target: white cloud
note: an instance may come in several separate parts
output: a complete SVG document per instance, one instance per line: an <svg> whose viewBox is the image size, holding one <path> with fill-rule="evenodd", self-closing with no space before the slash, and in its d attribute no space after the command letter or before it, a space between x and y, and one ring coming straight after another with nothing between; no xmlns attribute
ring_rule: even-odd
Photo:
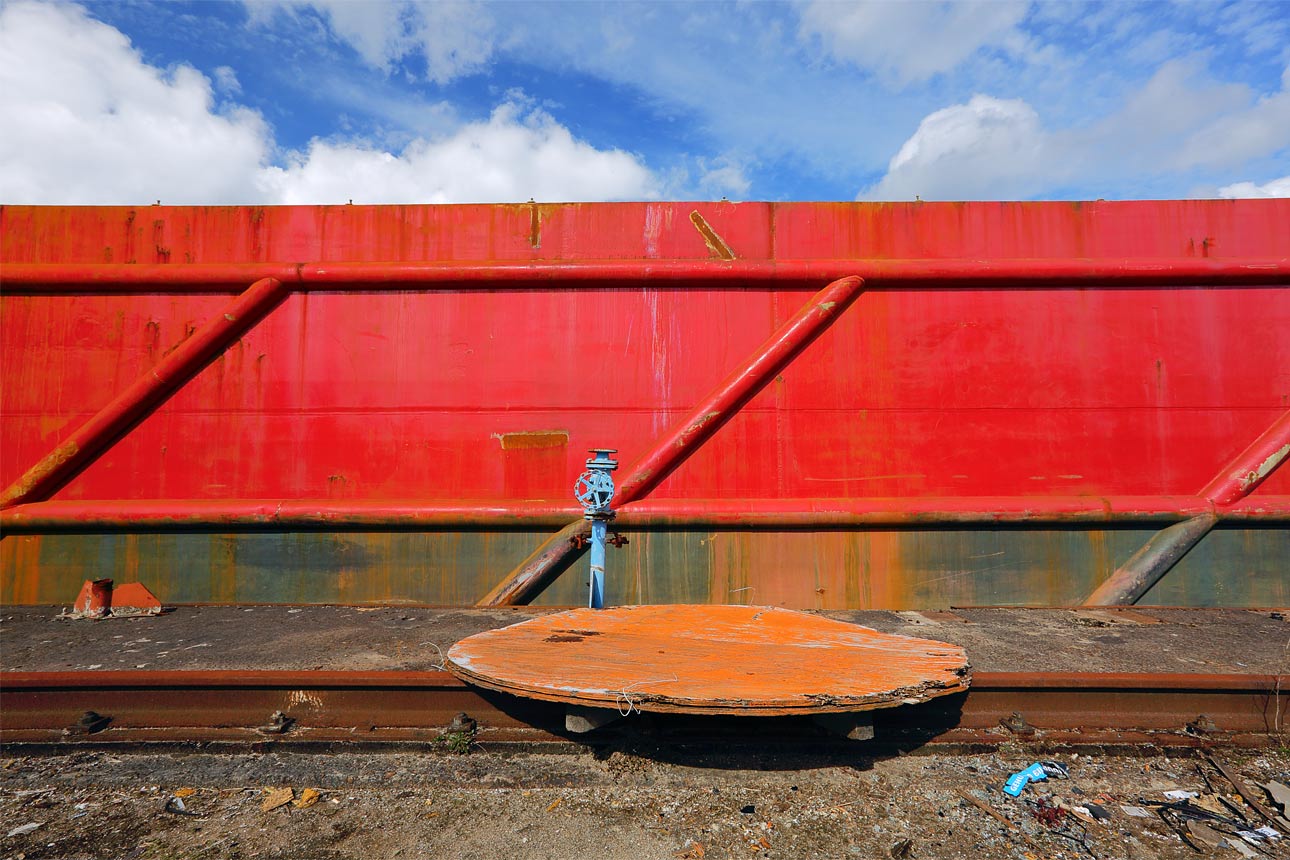
<svg viewBox="0 0 1290 860"><path fill-rule="evenodd" d="M1283 57L1290 57L1290 19L1285 15L1286 11L1283 2L1245 2L1229 3L1213 15L1213 23L1218 33L1230 38L1240 38L1251 53L1279 53Z"/></svg>
<svg viewBox="0 0 1290 860"><path fill-rule="evenodd" d="M213 70L216 87L222 93L229 96L235 96L241 94L242 90L241 85L237 77L235 70L228 66L220 66Z"/></svg>
<svg viewBox="0 0 1290 860"><path fill-rule="evenodd" d="M962 0L958 2L896 2L881 0L843 3L830 0L812 0L801 9L800 34L806 38L818 37L826 50L835 57L887 77L902 85L919 82L954 68L985 47L1024 52L1028 47L1018 28L1030 4L1019 0Z"/></svg>
<svg viewBox="0 0 1290 860"><path fill-rule="evenodd" d="M494 49L494 21L482 4L474 2L452 2L448 0L435 0L417 5L421 17L416 30L416 38L426 58L429 78L442 84L455 77L482 69L491 57Z"/></svg>
<svg viewBox="0 0 1290 860"><path fill-rule="evenodd" d="M1241 182L1221 187L1218 192L1220 197L1229 198L1290 198L1290 174L1267 182L1261 185L1250 182Z"/></svg>
<svg viewBox="0 0 1290 860"><path fill-rule="evenodd" d="M280 0L248 0L253 22L266 25L271 19L265 10L277 7L292 9L313 8L327 20L334 34L351 45L366 62L389 72L395 62L420 53L425 61L427 79L442 84L484 68L493 53L495 44L495 22L485 6L475 0Z"/></svg>
<svg viewBox="0 0 1290 860"><path fill-rule="evenodd" d="M860 192L859 199L1007 199L1049 194L1071 180L1094 190L1094 196L1120 197L1128 183L1139 189L1147 178L1162 181L1198 170L1224 170L1290 151L1290 69L1283 75L1281 91L1260 96L1244 85L1212 81L1196 58L1167 61L1113 113L1085 126L1050 130L1030 103L981 95L929 114L891 160L882 179ZM1247 182L1228 188L1256 188Z"/></svg>
<svg viewBox="0 0 1290 860"><path fill-rule="evenodd" d="M542 110L527 110L510 101L496 108L487 122L471 123L438 140L416 139L398 155L352 143L313 142L306 153L293 154L286 168L269 168L261 177L261 186L271 198L284 203L388 202L393 203L502 202L535 199L546 202L652 198L659 195L654 176L636 156L619 150L602 151L574 138L570 132Z"/></svg>
<svg viewBox="0 0 1290 860"><path fill-rule="evenodd" d="M712 198L723 196L737 199L745 197L752 185L744 172L744 165L729 154L712 160L701 158L697 160L699 175L697 187L700 196Z"/></svg>
<svg viewBox="0 0 1290 860"><path fill-rule="evenodd" d="M1152 172L1183 171L1195 168L1231 168L1290 146L1290 90L1283 79L1280 90L1260 95L1244 84L1214 81L1199 57L1192 56L1164 62L1144 85L1129 96L1117 111L1072 135L1089 153L1092 169L1106 163L1117 163L1123 167Z"/></svg>
<svg viewBox="0 0 1290 860"><path fill-rule="evenodd" d="M12 3L0 6L0 112L5 130L0 136L0 200L13 203L145 203L154 201L220 203L245 202L249 178L267 157L271 144L269 131L258 113L242 108L214 111L209 80L188 65L164 71L145 64L121 32L89 18L80 7L49 3Z"/></svg>
<svg viewBox="0 0 1290 860"><path fill-rule="evenodd" d="M1183 142L1177 153L1176 162L1181 168L1197 165L1226 167L1238 165L1248 160L1290 148L1290 66L1282 74L1282 89L1278 92L1253 99L1246 88L1241 87L1241 104L1200 128Z"/></svg>
<svg viewBox="0 0 1290 860"><path fill-rule="evenodd" d="M120 31L88 17L82 8L59 3L17 3L0 6L0 113L6 130L0 136L0 201L11 203L138 204L153 202L210 204L325 202L485 202L529 199L585 201L658 196L656 178L638 157L618 149L601 150L577 139L548 113L506 101L487 120L412 139L397 155L349 140L314 141L305 153L286 152L283 167L273 166L273 132L258 113L239 106L215 108L210 80L191 67L181 65L167 72L146 64ZM237 76L230 69L216 75L227 89Z"/></svg>
<svg viewBox="0 0 1290 860"><path fill-rule="evenodd" d="M886 175L876 184L860 194L858 199L878 200L923 199L1007 199L1029 196L1053 180L1043 169L1050 160L1052 139L1042 126L1037 112L1023 100L1003 100L984 95L974 95L968 103L949 107L929 114L891 160Z"/></svg>

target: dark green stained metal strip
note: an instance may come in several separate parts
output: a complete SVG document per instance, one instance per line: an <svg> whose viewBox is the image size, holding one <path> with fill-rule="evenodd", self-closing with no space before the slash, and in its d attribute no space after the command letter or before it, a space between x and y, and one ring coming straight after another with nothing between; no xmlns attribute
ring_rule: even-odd
<svg viewBox="0 0 1290 860"><path fill-rule="evenodd" d="M954 605L1076 605L1149 537L1152 529L996 529L845 531L676 530L629 532L629 545L608 551L608 603L758 603L808 609L885 608L936 608ZM84 580L102 577L145 583L165 602L370 603L470 605L548 535L545 531L446 532L385 532L301 531L228 534L182 532L9 535L0 540L0 602L70 604ZM1285 606L1290 601L1290 534L1275 528L1218 528L1205 538L1142 602L1154 605ZM538 605L582 605L586 599L586 558L581 558L542 597Z"/></svg>
<svg viewBox="0 0 1290 860"><path fill-rule="evenodd" d="M1274 528L1226 528L1221 525L1211 531L1193 548L1139 601L1138 605L1177 606L1236 606L1281 607L1290 606L1290 531Z"/></svg>

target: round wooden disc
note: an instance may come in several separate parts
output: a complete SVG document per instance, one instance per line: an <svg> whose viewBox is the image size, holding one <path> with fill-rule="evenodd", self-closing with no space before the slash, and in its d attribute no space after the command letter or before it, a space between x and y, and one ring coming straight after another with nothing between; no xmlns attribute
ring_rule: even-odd
<svg viewBox="0 0 1290 860"><path fill-rule="evenodd" d="M449 650L445 666L458 677L480 686L522 696L589 707L708 714L786 715L866 710L916 702L965 690L970 680L965 651L956 645L889 634L811 614L769 607L694 605L651 605L565 611L464 638Z"/></svg>

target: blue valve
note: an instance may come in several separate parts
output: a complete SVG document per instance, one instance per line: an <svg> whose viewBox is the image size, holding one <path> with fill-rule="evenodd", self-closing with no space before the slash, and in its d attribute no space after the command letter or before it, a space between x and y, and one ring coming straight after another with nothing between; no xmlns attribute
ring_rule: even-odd
<svg viewBox="0 0 1290 860"><path fill-rule="evenodd" d="M610 457L617 449L590 449L594 456L586 461L587 470L579 476L574 486L575 498L584 507L585 518L591 522L589 606L595 609L604 608L604 596L607 523L615 515L610 505L615 489L610 473L618 468L618 462Z"/></svg>

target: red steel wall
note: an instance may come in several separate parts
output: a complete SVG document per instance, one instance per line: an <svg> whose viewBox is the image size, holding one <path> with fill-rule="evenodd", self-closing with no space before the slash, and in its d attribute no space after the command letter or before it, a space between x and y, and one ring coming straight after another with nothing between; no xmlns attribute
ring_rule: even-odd
<svg viewBox="0 0 1290 860"><path fill-rule="evenodd" d="M572 288L555 281L545 290L312 292L295 294L53 497L62 500L166 499L568 500L589 447L612 446L629 463L810 297L803 288ZM1192 495L1290 407L1290 293L1283 287L1045 289L872 290L650 497L654 499L731 498ZM2 263L154 263L709 259L714 253L690 217L697 211L740 259L1283 258L1290 256L1290 200L1089 203L839 204L698 203L379 207L4 207L0 243ZM640 598L720 600L733 564L789 604L819 605L813 589L774 585L805 554L812 568L850 563L864 580L831 584L837 605L911 605L923 602L1057 602L1100 580L1140 544L1139 535L1110 534L1115 551L1099 559L1091 543L1048 556L1071 573L1054 572L1042 548L1069 538L1006 531L951 540L914 572L898 569L909 534L824 536L790 554L742 536L738 560L685 544L686 586L661 558L611 556ZM229 301L229 295L85 290L73 294L0 296L0 484L8 485ZM429 569L372 536L358 538L366 561L289 592L266 583L238 591L236 561L188 576L172 571L171 599L326 599L472 601L541 537L511 534L503 551L474 547L446 553ZM0 600L70 600L84 575L134 575L100 536L9 534L0 539ZM1283 529L1251 529L1240 551L1209 553L1211 569L1169 602L1204 602L1226 574L1228 602L1290 603L1290 548ZM969 581L981 546L1011 560L1013 577L988 593L928 590L937 575ZM1290 470L1280 470L1258 493L1290 495ZM280 538L279 566L303 565Z"/></svg>

